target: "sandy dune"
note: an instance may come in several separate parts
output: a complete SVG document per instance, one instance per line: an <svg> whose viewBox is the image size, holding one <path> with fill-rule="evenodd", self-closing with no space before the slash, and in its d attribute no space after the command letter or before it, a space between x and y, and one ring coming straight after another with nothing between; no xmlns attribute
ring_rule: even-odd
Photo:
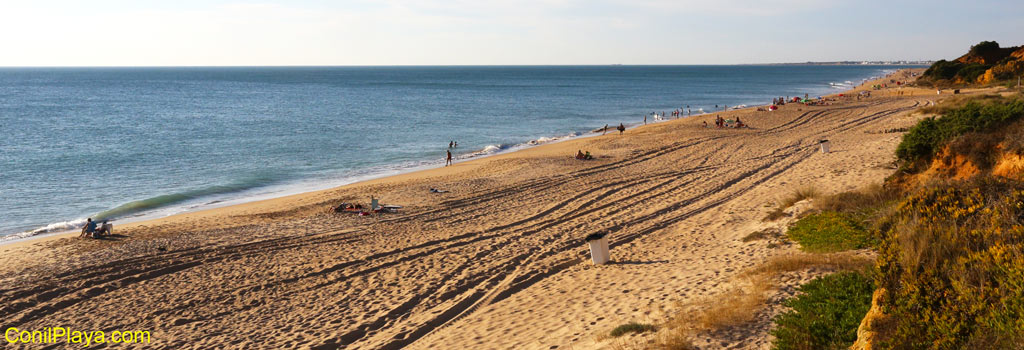
<svg viewBox="0 0 1024 350"><path fill-rule="evenodd" d="M907 112L930 103L937 97L918 90L915 96L875 96L866 100L846 99L829 106L787 105L774 112L740 110L721 115L742 118L752 129L704 129L701 122L712 122L715 115L675 120L607 135L577 139L435 169L317 192L128 225L112 240L50 239L0 247L0 317L5 325L28 329L57 326L86 330L142 329L152 331L153 349L249 348L454 349L586 349L604 345L595 335L629 321L661 322L676 302L712 297L726 290L737 273L774 255L791 253L794 247L771 248L763 241L741 242L779 197L801 186L812 185L825 192L847 191L881 179L891 172L892 152L901 134L880 131L913 123ZM767 348L767 321L742 330L699 340L704 348ZM328 212L328 206L345 201L368 202L371 195L404 207L400 213L368 218ZM613 264L591 266L583 237L596 231L610 234ZM578 149L591 151L598 159L584 162L572 158ZM832 154L818 153L818 139L831 139ZM444 194L429 193L429 187L450 190ZM763 320L778 310L765 309Z"/></svg>

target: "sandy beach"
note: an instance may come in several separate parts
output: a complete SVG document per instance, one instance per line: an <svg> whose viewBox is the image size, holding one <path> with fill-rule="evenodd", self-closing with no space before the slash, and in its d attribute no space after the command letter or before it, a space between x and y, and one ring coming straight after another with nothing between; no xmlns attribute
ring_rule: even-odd
<svg viewBox="0 0 1024 350"><path fill-rule="evenodd" d="M116 226L114 238L95 240L61 235L0 246L0 315L4 326L31 330L57 326L85 330L146 330L152 332L152 349L256 348L369 349L585 349L613 347L615 342L599 336L616 326L630 321L658 323L675 314L678 304L718 298L735 284L737 275L771 258L798 252L794 245L773 245L764 240L744 242L740 238L764 227L762 219L784 195L805 186L830 194L879 183L894 170L894 150L903 133L885 131L910 126L921 117L912 112L945 96L928 89L874 90L870 98L837 97L823 107L790 103L771 113L753 108L717 113L727 119L741 118L750 129L703 128L704 121L713 126L715 114L670 120L600 136L574 139L438 168L363 182L332 189ZM753 311L757 321L743 327L700 337L694 343L704 349L769 349L771 318L780 311L778 303ZM401 205L399 212L367 217L330 211L341 202L369 204L371 195L385 204ZM598 266L591 264L584 236L595 233L609 234L612 263ZM773 302L790 295L806 276L783 280ZM595 160L574 160L577 150L593 153ZM830 139L831 153L818 152L821 139Z"/></svg>

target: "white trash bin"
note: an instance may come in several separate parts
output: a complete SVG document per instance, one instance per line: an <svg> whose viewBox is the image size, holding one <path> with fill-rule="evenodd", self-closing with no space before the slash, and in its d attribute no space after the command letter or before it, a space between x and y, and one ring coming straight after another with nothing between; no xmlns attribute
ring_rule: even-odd
<svg viewBox="0 0 1024 350"><path fill-rule="evenodd" d="M607 236L605 233L595 233L587 236L585 239L589 245L593 262L596 265L607 263L610 259L609 246Z"/></svg>
<svg viewBox="0 0 1024 350"><path fill-rule="evenodd" d="M829 140L824 139L819 141L821 154L822 153L829 153L830 151L830 144Z"/></svg>

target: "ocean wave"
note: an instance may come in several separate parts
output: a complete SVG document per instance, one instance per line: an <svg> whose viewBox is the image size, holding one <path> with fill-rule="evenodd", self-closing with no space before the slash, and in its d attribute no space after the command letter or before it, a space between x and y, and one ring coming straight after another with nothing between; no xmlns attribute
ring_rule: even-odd
<svg viewBox="0 0 1024 350"><path fill-rule="evenodd" d="M540 138L528 141L526 144L531 145L538 145L558 141L578 136L579 134L575 132L566 135L553 137L540 137Z"/></svg>
<svg viewBox="0 0 1024 350"><path fill-rule="evenodd" d="M27 238L46 233L59 232L79 229L84 226L87 218L81 218L60 222L52 223L39 228L27 231L4 235L0 236L0 242Z"/></svg>
<svg viewBox="0 0 1024 350"><path fill-rule="evenodd" d="M277 181L278 177L269 175L259 175L243 179L224 185L216 185L198 189L175 193L157 196L141 200L129 202L99 213L95 215L95 220L107 220L121 218L146 211L156 209L207 196L233 193L269 185Z"/></svg>
<svg viewBox="0 0 1024 350"><path fill-rule="evenodd" d="M579 133L573 132L562 136L556 136L550 137L546 136L516 144L490 144L479 150L468 153L458 157L460 159L465 159L496 154L498 153L526 147L539 145L563 140L574 137L579 136Z"/></svg>
<svg viewBox="0 0 1024 350"><path fill-rule="evenodd" d="M457 158L463 159L482 156L494 154L500 152L509 148L509 145L498 144L486 145L483 149L475 151L459 157Z"/></svg>
<svg viewBox="0 0 1024 350"><path fill-rule="evenodd" d="M121 219L145 212L170 206L203 197L234 193L266 186L278 181L280 177L269 174L264 174L243 179L224 185L216 185L198 189L157 196L141 200L132 201L101 212L91 216L96 221ZM53 223L28 231L2 236L2 240L20 239L42 234L80 229L86 223L86 217L77 219ZM207 204L219 203L221 200L215 200Z"/></svg>

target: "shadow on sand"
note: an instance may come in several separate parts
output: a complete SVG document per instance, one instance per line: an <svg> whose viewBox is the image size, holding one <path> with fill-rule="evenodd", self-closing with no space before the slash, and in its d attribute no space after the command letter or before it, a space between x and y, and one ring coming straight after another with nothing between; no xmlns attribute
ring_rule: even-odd
<svg viewBox="0 0 1024 350"><path fill-rule="evenodd" d="M655 264L668 263L670 260L655 260L651 261L609 261L609 264L620 265L642 265Z"/></svg>

